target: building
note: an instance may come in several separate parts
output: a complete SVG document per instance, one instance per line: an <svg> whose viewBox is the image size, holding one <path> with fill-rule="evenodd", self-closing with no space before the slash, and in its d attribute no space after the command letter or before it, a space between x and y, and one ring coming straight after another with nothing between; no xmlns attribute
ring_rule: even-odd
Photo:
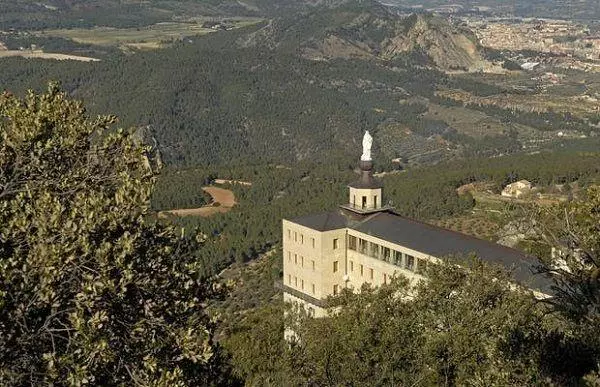
<svg viewBox="0 0 600 387"><path fill-rule="evenodd" d="M519 251L490 242L407 218L395 213L392 207L385 205L383 186L372 174L373 163L370 156L370 142L367 131L363 145L363 155L360 162L361 175L359 180L349 185L349 195L348 202L331 211L283 220L283 277L281 285L285 302L295 302L304 306L315 318L326 315L326 300L328 296L337 294L344 288L359 289L364 282L377 286L387 283L394 275L401 274L414 283L425 278L423 272L427 265L438 262L444 257L474 254L485 261L503 265L512 271L514 280L537 291L540 296L548 294L550 289L548 280L540 275L534 275L536 260Z"/></svg>
<svg viewBox="0 0 600 387"><path fill-rule="evenodd" d="M516 182L509 184L503 189L501 195L507 197L519 198L530 193L532 189L532 185L529 181L525 180L521 180Z"/></svg>

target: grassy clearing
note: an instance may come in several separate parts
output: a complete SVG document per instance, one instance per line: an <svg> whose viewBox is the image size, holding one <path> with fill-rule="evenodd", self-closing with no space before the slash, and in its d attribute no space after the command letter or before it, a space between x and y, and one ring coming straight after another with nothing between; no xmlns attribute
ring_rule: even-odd
<svg viewBox="0 0 600 387"><path fill-rule="evenodd" d="M116 46L135 49L155 49L163 47L173 42L187 37L200 36L216 31L216 29L208 28L204 28L201 20L189 22L166 22L138 28L125 28L97 27L89 29L82 28L46 30L36 33L37 36L44 37L57 37L70 39L78 43L105 46ZM232 20L228 19L227 24L231 28L238 28L257 23L261 21L260 19L238 19Z"/></svg>
<svg viewBox="0 0 600 387"><path fill-rule="evenodd" d="M84 62L92 62L99 61L99 59L95 58L80 56L63 54L53 53L47 53L37 50L34 51L30 50L0 50L0 58L14 57L33 58L45 59L62 60L72 60Z"/></svg>
<svg viewBox="0 0 600 387"><path fill-rule="evenodd" d="M467 135L477 138L487 135L499 135L509 131L510 127L499 120L491 117L482 112L462 107L447 107L432 103L428 105L429 111L425 117L436 120L443 120L461 133Z"/></svg>

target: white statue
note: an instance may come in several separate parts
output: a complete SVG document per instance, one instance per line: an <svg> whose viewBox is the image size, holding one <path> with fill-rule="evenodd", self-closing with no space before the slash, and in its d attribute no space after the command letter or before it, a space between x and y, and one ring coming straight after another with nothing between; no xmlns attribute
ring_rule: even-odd
<svg viewBox="0 0 600 387"><path fill-rule="evenodd" d="M372 160L371 155L371 148L373 140L373 139L368 130L364 133L363 140L362 139L363 152L361 157L361 161L370 161Z"/></svg>

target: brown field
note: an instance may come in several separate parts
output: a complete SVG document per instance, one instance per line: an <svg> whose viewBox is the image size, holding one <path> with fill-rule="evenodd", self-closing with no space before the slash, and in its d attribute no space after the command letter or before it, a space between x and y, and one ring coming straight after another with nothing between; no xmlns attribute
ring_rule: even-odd
<svg viewBox="0 0 600 387"><path fill-rule="evenodd" d="M100 61L100 59L88 57L72 55L53 53L46 53L40 50L0 50L0 58L11 57L38 58L44 59L63 60L72 60L86 62L93 62Z"/></svg>
<svg viewBox="0 0 600 387"><path fill-rule="evenodd" d="M209 186L201 188L212 197L212 203L199 208L183 209L177 209L159 212L158 216L161 218L166 218L170 216L195 216L208 217L218 213L225 213L231 210L231 209L236 203L234 194L232 191L222 188ZM220 203L220 206L214 206L214 203Z"/></svg>

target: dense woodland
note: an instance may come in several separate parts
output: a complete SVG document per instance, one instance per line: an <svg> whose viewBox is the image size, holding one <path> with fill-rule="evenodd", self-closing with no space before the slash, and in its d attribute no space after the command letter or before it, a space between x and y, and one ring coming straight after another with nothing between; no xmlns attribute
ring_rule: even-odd
<svg viewBox="0 0 600 387"><path fill-rule="evenodd" d="M441 158L446 159L456 156L490 156L520 152L522 145L514 132L476 138L463 134L450 123L424 117L429 101L451 106L457 102L436 97L434 93L439 87L460 89L482 96L503 93L503 88L464 76L451 76L437 70L426 52L420 50L399 54L392 59L341 58L316 61L305 59L301 52L333 31L352 42L364 40L375 44L391 34L388 30L393 16L369 2L350 2L335 8L323 8L280 18L250 27L184 39L167 49L129 55L117 54L107 48L100 63L60 62L6 58L0 61L0 83L4 89L21 96L29 88L41 90L49 80L58 80L71 95L84 101L91 114L115 113L125 127L138 126L149 127L168 165L189 167L224 164L284 162L288 163L300 160L326 160L330 154L347 158L354 154L362 132L368 128L376 135L388 124L404 126L425 143L431 136L441 136L454 151ZM506 124L524 124L540 131L575 129L588 134L597 130L584 119L556 113L528 113L487 106L468 105ZM93 48L60 39L45 38L38 43L57 50L61 46L81 52ZM388 148L379 165L387 165L390 159L405 157L400 146ZM17 35L7 41L11 45L34 43L31 37ZM398 23L410 26L413 17ZM420 145L415 145L415 153L424 153ZM354 19L369 21L355 24Z"/></svg>

